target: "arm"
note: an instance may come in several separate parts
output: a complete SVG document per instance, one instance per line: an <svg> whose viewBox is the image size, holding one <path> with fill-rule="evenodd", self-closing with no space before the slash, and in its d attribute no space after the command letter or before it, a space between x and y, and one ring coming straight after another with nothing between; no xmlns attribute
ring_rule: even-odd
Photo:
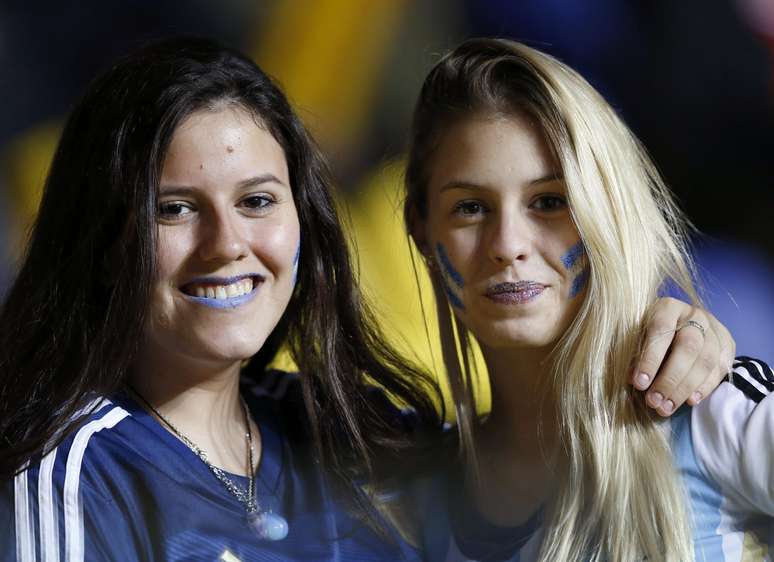
<svg viewBox="0 0 774 562"><path fill-rule="evenodd" d="M740 358L736 362L729 382L723 384L697 408L692 413L691 434L697 461L713 482L717 483L728 498L726 509L774 515L774 446L774 373L763 361L747 358Z"/></svg>
<svg viewBox="0 0 774 562"><path fill-rule="evenodd" d="M631 381L637 390L646 391L646 403L663 416L669 416L685 402L695 405L712 392L726 376L730 370L735 351L735 342L726 328L710 312L666 296L657 302L648 323L642 352L633 370ZM697 323L704 328L704 333L688 321Z"/></svg>

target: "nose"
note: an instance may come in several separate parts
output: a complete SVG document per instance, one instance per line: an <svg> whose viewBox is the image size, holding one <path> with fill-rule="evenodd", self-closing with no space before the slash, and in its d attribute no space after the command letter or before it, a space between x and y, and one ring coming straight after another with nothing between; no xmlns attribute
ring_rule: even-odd
<svg viewBox="0 0 774 562"><path fill-rule="evenodd" d="M488 255L492 261L501 266L509 265L516 261L526 260L532 248L532 236L527 219L515 213L500 213L490 226L490 232L488 237Z"/></svg>
<svg viewBox="0 0 774 562"><path fill-rule="evenodd" d="M226 262L237 261L247 256L248 243L240 229L239 218L225 210L212 209L202 220L202 227L198 253L200 258L205 261L213 261Z"/></svg>

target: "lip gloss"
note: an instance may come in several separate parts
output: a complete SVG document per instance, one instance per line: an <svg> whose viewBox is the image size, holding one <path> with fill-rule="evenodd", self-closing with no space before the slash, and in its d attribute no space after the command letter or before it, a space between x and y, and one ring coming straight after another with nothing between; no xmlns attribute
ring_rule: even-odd
<svg viewBox="0 0 774 562"><path fill-rule="evenodd" d="M492 286L485 292L485 296L494 302L501 304L514 305L521 304L525 304L535 299L542 293L545 288L542 284L531 281L519 281L502 283Z"/></svg>

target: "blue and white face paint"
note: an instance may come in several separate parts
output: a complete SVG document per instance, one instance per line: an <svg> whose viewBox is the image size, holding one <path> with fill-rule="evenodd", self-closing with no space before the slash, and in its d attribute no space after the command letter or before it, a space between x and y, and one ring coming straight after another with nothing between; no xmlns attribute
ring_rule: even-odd
<svg viewBox="0 0 774 562"><path fill-rule="evenodd" d="M442 243L438 242L436 245L436 258L439 265L446 294L452 306L461 310L465 310L462 299L462 290L464 286L464 281L461 274L454 268Z"/></svg>
<svg viewBox="0 0 774 562"><path fill-rule="evenodd" d="M580 241L571 247L561 258L562 263L572 276L572 282L569 293L569 298L575 298L585 288L590 274L584 244Z"/></svg>
<svg viewBox="0 0 774 562"><path fill-rule="evenodd" d="M293 260L292 279L292 285L295 286L297 279L298 271L298 267L300 256L301 244L300 240L299 240Z"/></svg>

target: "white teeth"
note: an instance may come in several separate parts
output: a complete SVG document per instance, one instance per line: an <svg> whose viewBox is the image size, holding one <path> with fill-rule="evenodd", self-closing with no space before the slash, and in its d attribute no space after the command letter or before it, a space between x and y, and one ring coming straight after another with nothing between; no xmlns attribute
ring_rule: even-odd
<svg viewBox="0 0 774 562"><path fill-rule="evenodd" d="M195 285L189 289L190 293L197 297L216 299L224 299L242 296L251 292L254 287L254 283L253 279L249 277L235 282L228 285Z"/></svg>

